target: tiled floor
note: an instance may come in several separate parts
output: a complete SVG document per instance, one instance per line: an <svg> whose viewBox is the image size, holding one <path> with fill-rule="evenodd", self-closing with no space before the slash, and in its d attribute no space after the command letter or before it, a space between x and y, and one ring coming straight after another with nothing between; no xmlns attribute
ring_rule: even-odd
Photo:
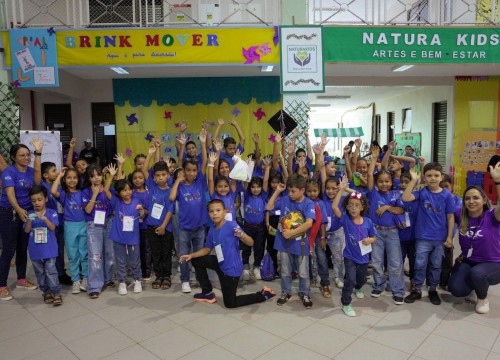
<svg viewBox="0 0 500 360"><path fill-rule="evenodd" d="M121 359L218 359L308 359L381 359L385 360L396 359L500 359L500 287L490 288L491 313L484 315L475 314L472 306L446 293L442 294L443 304L435 307L425 298L417 303L398 306L393 304L389 293L376 300L369 297L370 285L364 285L365 299L354 301L353 305L358 314L356 318L347 318L339 309L340 291L334 288L332 299L324 299L317 288L313 292L314 307L307 311L295 295L286 306L278 307L274 299L265 303L232 310L223 307L219 291L217 304L194 303L190 294L181 294L179 280L176 276L173 288L165 291L152 289L149 282L144 293L119 296L115 289L104 291L98 300L90 300L86 294L71 295L66 286L63 306L57 308L43 304L40 291L13 290L14 300L0 303L0 359ZM257 291L262 285L261 281L241 286L239 293ZM279 281L265 284L280 292ZM10 281L14 283L15 268L11 268Z"/></svg>

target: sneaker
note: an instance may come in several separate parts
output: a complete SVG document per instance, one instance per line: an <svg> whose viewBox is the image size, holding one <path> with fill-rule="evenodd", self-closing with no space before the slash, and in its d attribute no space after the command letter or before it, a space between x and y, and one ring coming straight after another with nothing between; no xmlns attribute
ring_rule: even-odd
<svg viewBox="0 0 500 360"><path fill-rule="evenodd" d="M382 292L383 291L377 290L372 290L371 294L369 295L374 298L379 298L381 296Z"/></svg>
<svg viewBox="0 0 500 360"><path fill-rule="evenodd" d="M470 294L466 297L465 296L465 301L471 303L477 303L478 299L475 290L472 290Z"/></svg>
<svg viewBox="0 0 500 360"><path fill-rule="evenodd" d="M246 269L243 270L242 280L245 281L249 281L250 279L250 270Z"/></svg>
<svg viewBox="0 0 500 360"><path fill-rule="evenodd" d="M80 290L85 291L87 291L87 279L84 278L81 282L80 285Z"/></svg>
<svg viewBox="0 0 500 360"><path fill-rule="evenodd" d="M254 268L253 271L253 275L255 279L255 280L259 280L263 279L261 277L260 269L258 268Z"/></svg>
<svg viewBox="0 0 500 360"><path fill-rule="evenodd" d="M325 285L326 286L321 286L321 290L322 294L325 298L330 298L331 296L331 292L329 288L329 286Z"/></svg>
<svg viewBox="0 0 500 360"><path fill-rule="evenodd" d="M127 293L128 293L126 284L124 282L120 282L122 283L119 283L118 290L118 294L121 295L127 295Z"/></svg>
<svg viewBox="0 0 500 360"><path fill-rule="evenodd" d="M108 281L105 285L106 288L114 288L116 286L115 282L111 281Z"/></svg>
<svg viewBox="0 0 500 360"><path fill-rule="evenodd" d="M416 301L414 300L420 300L422 296L421 292L414 290L409 295L404 298L404 302L407 303L412 303Z"/></svg>
<svg viewBox="0 0 500 360"><path fill-rule="evenodd" d="M149 274L145 274L147 275L143 275L142 278L143 281L150 281L151 279L151 275Z"/></svg>
<svg viewBox="0 0 500 360"><path fill-rule="evenodd" d="M80 281L75 281L74 283L73 281L72 290L72 294L79 294L81 292L80 285L81 287Z"/></svg>
<svg viewBox="0 0 500 360"><path fill-rule="evenodd" d="M337 287L337 288L341 288L339 289L343 288L344 284L342 280L339 278L335 278L334 280Z"/></svg>
<svg viewBox="0 0 500 360"><path fill-rule="evenodd" d="M58 277L59 281L60 284L63 285L71 286L73 283L70 276L68 276L65 272L64 274Z"/></svg>
<svg viewBox="0 0 500 360"><path fill-rule="evenodd" d="M185 293L190 293L191 291L191 287L189 282L182 282L182 292Z"/></svg>
<svg viewBox="0 0 500 360"><path fill-rule="evenodd" d="M477 303L475 307L475 309L476 313L483 314L487 314L489 311L489 302L487 298L485 299L477 299Z"/></svg>
<svg viewBox="0 0 500 360"><path fill-rule="evenodd" d="M399 305L400 305L404 304L404 300L403 297L395 296L392 297L394 304Z"/></svg>
<svg viewBox="0 0 500 360"><path fill-rule="evenodd" d="M435 305L439 305L441 304L441 300L439 296L437 291L435 290L433 291L429 291L428 294L429 298L431 303Z"/></svg>
<svg viewBox="0 0 500 360"><path fill-rule="evenodd" d="M212 304L216 302L216 297L213 291L207 294L202 293L198 293L193 296L196 302L206 302Z"/></svg>
<svg viewBox="0 0 500 360"><path fill-rule="evenodd" d="M313 304L309 296L307 295L303 295L301 298L303 304L306 309L310 309L313 305Z"/></svg>
<svg viewBox="0 0 500 360"><path fill-rule="evenodd" d="M356 316L356 312L354 310L351 306L352 305L343 305L342 308L342 310L345 314L346 315L350 317L354 317Z"/></svg>
<svg viewBox="0 0 500 360"><path fill-rule="evenodd" d="M142 291L142 284L140 280L136 280L134 281L134 285L133 292L136 293L141 293Z"/></svg>
<svg viewBox="0 0 500 360"><path fill-rule="evenodd" d="M261 290L262 295L264 296L266 300L268 300L275 296L276 294L271 288L265 287Z"/></svg>
<svg viewBox="0 0 500 360"><path fill-rule="evenodd" d="M91 299L95 299L99 298L100 294L99 292L92 292L88 294Z"/></svg>
<svg viewBox="0 0 500 360"><path fill-rule="evenodd" d="M11 293L8 287L5 287L0 290L0 300L2 300L7 301L12 299L13 298Z"/></svg>
<svg viewBox="0 0 500 360"><path fill-rule="evenodd" d="M291 297L291 295L283 292L280 297L280 298L277 299L277 305L281 306L288 302Z"/></svg>
<svg viewBox="0 0 500 360"><path fill-rule="evenodd" d="M364 292L360 289L354 289L354 293L356 298L361 299L363 299L365 297Z"/></svg>
<svg viewBox="0 0 500 360"><path fill-rule="evenodd" d="M27 279L21 279L17 281L16 286L17 289L34 290L38 288L38 286L34 284L34 283Z"/></svg>

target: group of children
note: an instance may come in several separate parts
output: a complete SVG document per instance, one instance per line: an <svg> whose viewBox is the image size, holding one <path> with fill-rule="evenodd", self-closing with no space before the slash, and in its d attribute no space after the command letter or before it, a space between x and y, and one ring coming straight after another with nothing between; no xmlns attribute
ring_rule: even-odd
<svg viewBox="0 0 500 360"><path fill-rule="evenodd" d="M156 138L145 155L137 155L134 160L135 169L127 177L121 170L126 159L119 153L115 158L117 166L112 164L103 169L79 159L74 165L68 155L67 167L58 172L53 163L42 163L43 186L33 186L30 194L35 211L24 227L35 238L29 252L32 260L54 261L57 256L56 228L63 228L64 240L73 285L72 293L86 291L91 298L97 298L105 287L114 287L115 267L119 295L127 294L126 275L133 277L133 292L138 293L154 272L153 289L169 289L172 285L172 257L175 252L179 258L182 293L191 293L189 261L194 268L202 292L194 296L196 301L212 303L216 301L206 269L214 269L220 280L225 306L231 308L264 301L276 295L272 289L265 287L256 293L236 296L239 280L261 279L260 264L267 249L281 283L281 293L276 304L283 305L292 297L292 276L299 276L299 297L306 308L312 308L311 286L318 281L323 297L331 297L329 268L327 254L331 253L334 283L342 292L342 311L349 316L357 316L351 305L353 291L356 298L363 298L369 262L373 269L372 297L379 298L389 283L394 304L411 303L421 298L422 286L427 281L431 303L440 304L437 286L446 287L446 276L440 276L451 256L442 258L453 245L454 213L458 204L438 163L421 164L422 174L420 178L415 170L417 159L411 156L394 156L395 143L391 142L383 154L378 146L372 146L370 163L359 155L361 139L344 149L345 175L337 173L334 159L323 153L328 140L324 134L319 143L312 147L306 130L307 149L295 149L298 131L287 142L278 133L272 154L261 159L258 134L252 136L256 150L248 157L254 164L253 177L244 182L231 179L229 173L244 151L244 137L236 121L231 121L239 135L239 143L232 137L219 141L218 134L225 122L221 119L211 142L205 123L199 134L200 146L185 137L186 123L182 124L177 142L178 159L160 159L160 141ZM62 304L57 276L37 271L38 263L32 262L46 303ZM405 297L405 276L404 265L406 256L409 260L410 294ZM46 244L43 253L37 250L40 240ZM72 139L69 152L74 151L76 140ZM253 267L249 263L253 250ZM315 169L311 164L315 153Z"/></svg>

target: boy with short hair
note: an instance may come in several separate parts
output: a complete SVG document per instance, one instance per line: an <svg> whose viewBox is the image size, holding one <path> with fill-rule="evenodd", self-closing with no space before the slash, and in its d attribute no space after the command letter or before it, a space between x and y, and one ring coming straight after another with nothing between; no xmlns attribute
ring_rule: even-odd
<svg viewBox="0 0 500 360"><path fill-rule="evenodd" d="M425 165L423 171L426 185L422 190L412 192L419 176L413 168L410 172L412 179L403 193L402 198L404 202L417 202L417 218L415 228L416 250L414 283L416 288L403 300L407 303L412 303L416 300L421 299L421 289L425 279L428 259L430 260L430 272L429 299L434 305L438 305L442 302L436 290L440 280L442 260L444 253L443 242L446 247L452 247L453 243L454 214L455 208L452 194L447 190L440 187L442 176L442 168L439 163L433 162Z"/></svg>
<svg viewBox="0 0 500 360"><path fill-rule="evenodd" d="M234 118L228 123L235 128L239 137L239 141L238 145L233 137L226 137L223 141L224 152L220 154L220 159L225 159L229 163L231 170L234 165L233 157L238 149L242 155L244 151L245 138L241 129L239 125ZM220 118L222 119L218 119L218 125L214 133L214 139L218 139L220 129L225 123L224 119Z"/></svg>
<svg viewBox="0 0 500 360"><path fill-rule="evenodd" d="M48 193L46 188L41 185L35 185L30 189L29 194L34 210L28 211L28 219L24 225L24 229L29 235L28 251L40 289L43 293L44 302L58 306L62 304L61 289L56 268L56 259L58 255L58 248L55 230L59 222L57 212L46 207L48 200Z"/></svg>
<svg viewBox="0 0 500 360"><path fill-rule="evenodd" d="M51 188L54 181L57 177L59 173L56 166L53 162L44 162L41 164L42 180L41 184L47 189L48 197L48 201L46 207L55 211L58 213L59 224L55 231L58 247L58 254L56 262L56 266L60 283L64 285L72 285L73 283L70 276L68 276L65 269L64 250L65 243L64 242L63 213L63 208L55 198L51 195Z"/></svg>
<svg viewBox="0 0 500 360"><path fill-rule="evenodd" d="M295 174L290 176L287 182L287 187L283 184L279 184L269 201L266 208L267 211L280 210L281 223L285 217L287 223L290 219L294 224L285 230L282 225L277 229L274 247L279 253L281 264L281 281L282 293L277 302L279 306L283 305L290 299L291 295L292 270L294 266L299 270L299 295L304 306L309 309L313 304L310 298L310 286L309 267L310 245L309 233L315 219L315 206L314 202L304 196L306 188L306 179L299 175ZM278 197L285 189L289 190L287 196ZM298 221L294 221L294 219L302 219Z"/></svg>
<svg viewBox="0 0 500 360"><path fill-rule="evenodd" d="M242 231L238 224L234 221L226 221L225 217L228 211L221 199L213 199L208 204L208 211L210 218L215 225L209 230L205 247L191 254L182 255L179 260L180 263L191 261L195 269L197 279L199 280L202 292L194 295L195 301L199 302L216 303L216 297L212 290L212 286L208 277L207 268L216 271L220 281L224 304L228 308L234 308L262 302L273 297L275 293L272 289L265 287L259 292L244 295L236 296L237 287L243 269L243 265L239 252L239 240L249 246L253 246L253 239ZM215 249L215 255L209 255Z"/></svg>

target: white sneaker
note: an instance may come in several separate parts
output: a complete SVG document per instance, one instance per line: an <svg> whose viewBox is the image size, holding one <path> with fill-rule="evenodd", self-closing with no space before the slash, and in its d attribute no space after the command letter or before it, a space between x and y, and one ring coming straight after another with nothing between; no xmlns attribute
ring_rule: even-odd
<svg viewBox="0 0 500 360"><path fill-rule="evenodd" d="M87 291L87 279L83 279L80 284L80 290L85 291Z"/></svg>
<svg viewBox="0 0 500 360"><path fill-rule="evenodd" d="M72 294L77 294L81 292L81 285L80 281L75 281L74 283L73 281L72 290Z"/></svg>
<svg viewBox="0 0 500 360"><path fill-rule="evenodd" d="M261 280L262 278L261 279L260 269L258 268L254 268L253 271L253 275L256 281L257 280Z"/></svg>
<svg viewBox="0 0 500 360"><path fill-rule="evenodd" d="M343 305L342 308L342 310L345 314L346 315L350 317L354 317L356 316L356 312L354 310L351 306L352 305Z"/></svg>
<svg viewBox="0 0 500 360"><path fill-rule="evenodd" d="M190 293L191 291L191 287L189 282L182 282L182 292L185 293Z"/></svg>
<svg viewBox="0 0 500 360"><path fill-rule="evenodd" d="M342 280L339 278L335 278L334 280L337 287L339 288L343 288L344 284Z"/></svg>
<svg viewBox="0 0 500 360"><path fill-rule="evenodd" d="M120 282L122 283L119 283L118 291L119 295L127 295L128 291L127 293L127 287L125 283L124 282Z"/></svg>
<svg viewBox="0 0 500 360"><path fill-rule="evenodd" d="M354 293L356 298L361 299L365 298L364 297L364 292L360 289L354 289Z"/></svg>
<svg viewBox="0 0 500 360"><path fill-rule="evenodd" d="M475 311L479 314L487 314L489 311L489 302L487 298L485 299L477 299L477 302L475 307Z"/></svg>
<svg viewBox="0 0 500 360"><path fill-rule="evenodd" d="M469 295L465 297L465 301L471 303L477 303L478 299L477 300L477 296L474 289L473 289Z"/></svg>
<svg viewBox="0 0 500 360"><path fill-rule="evenodd" d="M243 270L242 280L245 281L249 281L250 279L250 270L246 269Z"/></svg>
<svg viewBox="0 0 500 360"><path fill-rule="evenodd" d="M134 287L133 291L134 293L138 293L142 292L142 284L140 280L135 280L134 283Z"/></svg>

